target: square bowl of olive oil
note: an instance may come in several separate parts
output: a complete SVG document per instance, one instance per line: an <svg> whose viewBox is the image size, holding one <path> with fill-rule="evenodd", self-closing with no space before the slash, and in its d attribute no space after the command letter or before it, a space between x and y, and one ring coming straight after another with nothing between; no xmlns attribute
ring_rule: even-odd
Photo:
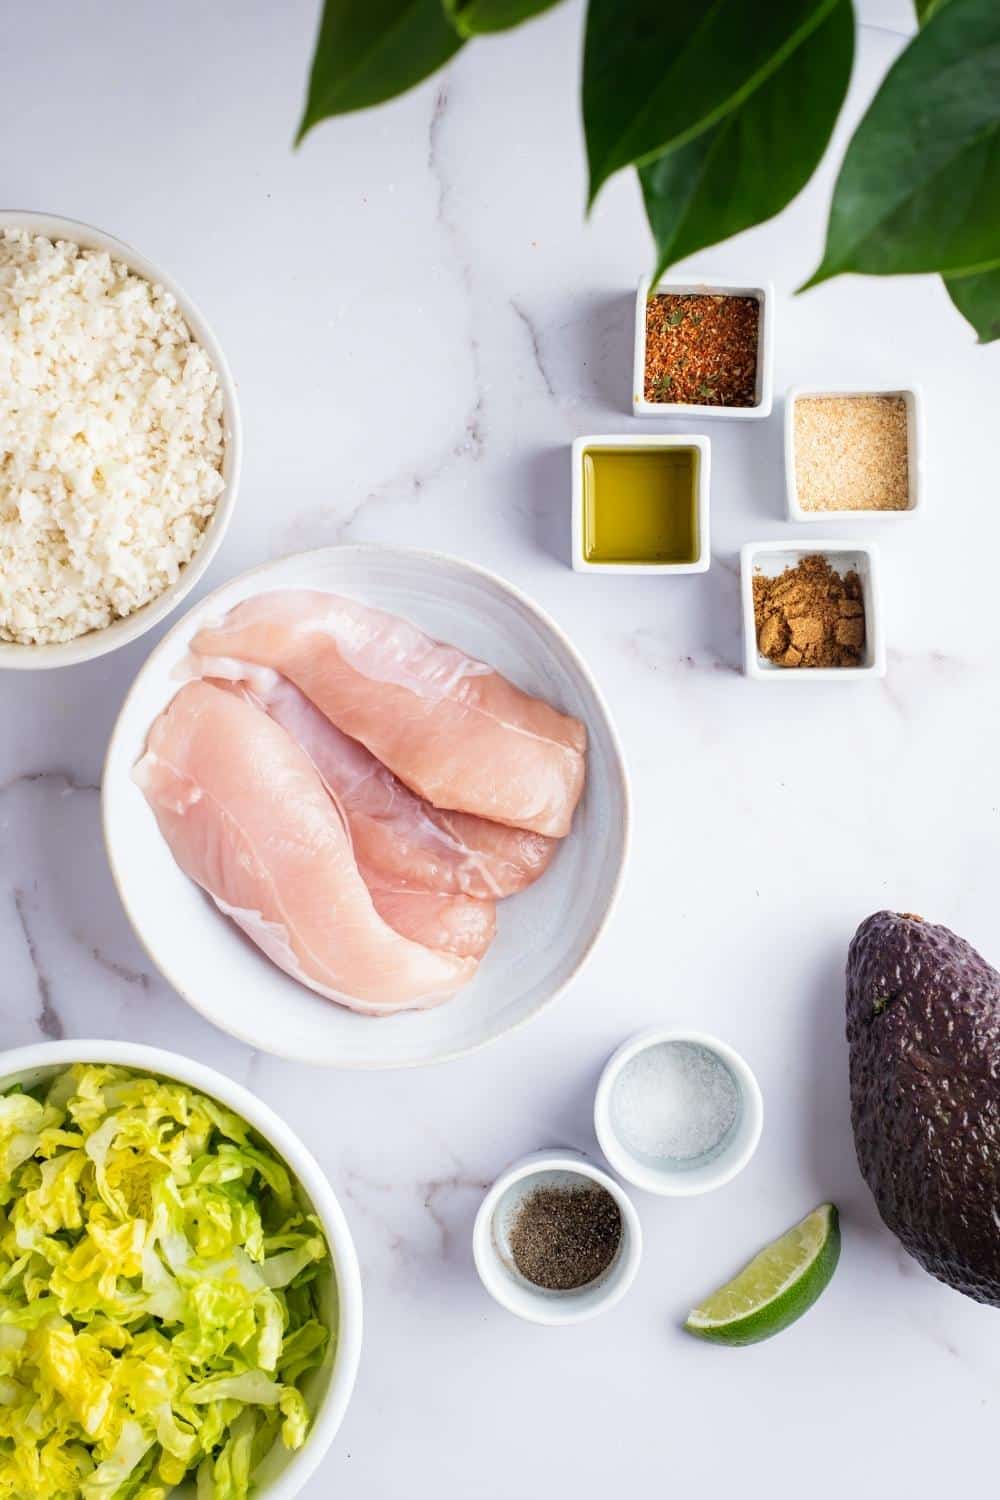
<svg viewBox="0 0 1000 1500"><path fill-rule="evenodd" d="M580 437L572 444L572 566L582 572L649 574L689 574L707 571L710 563L709 507L710 445L707 437L683 435L613 435Z"/></svg>

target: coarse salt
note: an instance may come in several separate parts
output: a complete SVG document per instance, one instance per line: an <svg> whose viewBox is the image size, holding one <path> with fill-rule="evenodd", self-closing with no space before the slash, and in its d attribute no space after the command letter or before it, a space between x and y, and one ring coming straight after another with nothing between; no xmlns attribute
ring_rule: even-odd
<svg viewBox="0 0 1000 1500"><path fill-rule="evenodd" d="M612 1117L619 1136L629 1149L640 1156L684 1161L702 1157L723 1143L737 1118L740 1101L739 1089L729 1069L716 1054L697 1044L675 1041L654 1044L637 1053L622 1069L616 1081L611 1103Z"/></svg>
<svg viewBox="0 0 1000 1500"><path fill-rule="evenodd" d="M173 296L102 252L13 229L0 230L0 639L28 644L67 641L132 613L168 588L197 550L223 487L223 398L217 371L188 328Z"/></svg>

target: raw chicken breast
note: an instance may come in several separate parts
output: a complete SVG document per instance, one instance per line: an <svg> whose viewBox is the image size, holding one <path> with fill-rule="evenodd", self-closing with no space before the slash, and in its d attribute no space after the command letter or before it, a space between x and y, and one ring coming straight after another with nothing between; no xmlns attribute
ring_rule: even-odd
<svg viewBox="0 0 1000 1500"><path fill-rule="evenodd" d="M293 681L332 722L371 751L413 790L436 807L464 812L557 838L567 834L584 784L586 735L583 724L513 686L491 667L429 637L407 621L340 596L305 589L263 593L236 606L220 625L200 630L193 643L194 653L210 658L231 657L274 669Z"/></svg>
<svg viewBox="0 0 1000 1500"><path fill-rule="evenodd" d="M496 908L494 902L439 892L383 887L362 865L361 870L378 913L393 929L405 937L431 948L465 957L481 959L496 936Z"/></svg>
<svg viewBox="0 0 1000 1500"><path fill-rule="evenodd" d="M376 911L395 931L426 946L467 957L482 958L496 934L496 911L493 899L477 899L459 892L449 893L423 888L411 888L390 869L370 865L355 838L349 798L354 790L354 780L344 772L362 759L362 779L374 767L397 786L401 798L425 807L358 743L342 735L291 683L265 668L256 673L253 690L244 680L206 679L221 690L234 693L280 722L313 763L348 830L359 872L371 895ZM340 783L335 785L326 773L331 771ZM537 839L541 836L519 833L518 837Z"/></svg>
<svg viewBox="0 0 1000 1500"><path fill-rule="evenodd" d="M374 880L391 888L452 893L485 899L503 898L529 886L546 871L558 846L556 840L470 815L438 810L412 792L359 742L350 738L329 721L295 685L277 673L233 660L203 659L203 669L215 679L225 673L275 719L306 752L340 806L348 822L356 858L370 888Z"/></svg>
<svg viewBox="0 0 1000 1500"><path fill-rule="evenodd" d="M180 867L195 880L276 964L315 991L352 1008L374 1014L429 1007L448 998L476 973L477 961L431 949L402 937L379 916L354 861L349 835L336 806L307 756L280 726L241 696L200 681L185 685L150 729L146 751L133 772Z"/></svg>

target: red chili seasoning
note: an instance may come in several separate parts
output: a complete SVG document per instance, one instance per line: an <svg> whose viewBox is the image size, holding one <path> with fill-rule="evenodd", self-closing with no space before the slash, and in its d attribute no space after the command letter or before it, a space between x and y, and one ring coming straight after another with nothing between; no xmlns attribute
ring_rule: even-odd
<svg viewBox="0 0 1000 1500"><path fill-rule="evenodd" d="M760 306L757 298L715 294L658 294L647 299L644 395L649 402L745 407L757 405L756 384Z"/></svg>

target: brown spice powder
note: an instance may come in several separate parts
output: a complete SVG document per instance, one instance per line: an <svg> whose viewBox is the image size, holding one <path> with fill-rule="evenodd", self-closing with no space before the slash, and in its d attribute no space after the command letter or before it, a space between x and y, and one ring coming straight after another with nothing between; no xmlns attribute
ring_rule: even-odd
<svg viewBox="0 0 1000 1500"><path fill-rule="evenodd" d="M517 1269L534 1284L549 1290L569 1290L582 1287L597 1279L611 1263L618 1249L622 1232L621 1214L616 1202L604 1188L596 1186L575 1188L538 1188L526 1195L519 1206L510 1234L510 1248Z"/></svg>
<svg viewBox="0 0 1000 1500"><path fill-rule="evenodd" d="M756 574L752 582L757 644L762 655L781 666L811 668L834 667L855 667L863 664L866 633L861 580L854 569L841 576L824 555L806 555L796 566L787 568L777 578Z"/></svg>
<svg viewBox="0 0 1000 1500"><path fill-rule="evenodd" d="M715 294L657 294L647 300L644 379L644 398L650 402L746 407L757 405L756 386L760 308L757 298Z"/></svg>

